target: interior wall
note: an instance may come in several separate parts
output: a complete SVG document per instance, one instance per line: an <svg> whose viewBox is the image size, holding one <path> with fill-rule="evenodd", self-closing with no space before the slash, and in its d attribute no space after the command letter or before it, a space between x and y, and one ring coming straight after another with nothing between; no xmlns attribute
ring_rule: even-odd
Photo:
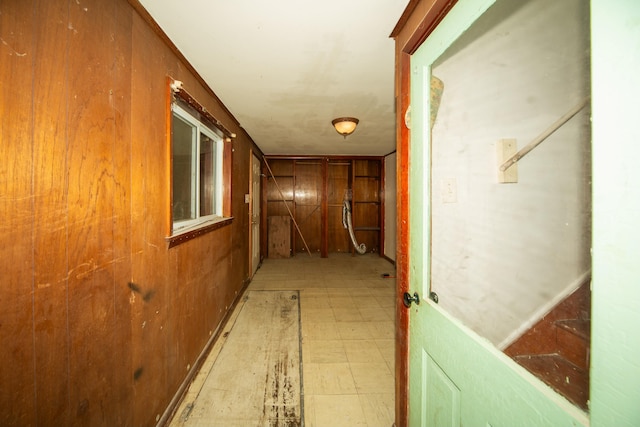
<svg viewBox="0 0 640 427"><path fill-rule="evenodd" d="M277 216L290 216L287 205L300 229L299 233L293 221L290 228L291 255L306 251L308 246L310 253L318 252L323 256L337 252L350 253L355 251L347 229L343 225L343 203L346 197L350 197L351 217L355 238L358 243L366 245L366 252L381 253L380 241L382 212L384 208L382 180L383 174L383 158L358 156L299 157L274 156L266 158L270 168L265 168L266 181L264 206L267 218ZM281 240L280 229L277 235L267 235L267 239Z"/></svg>
<svg viewBox="0 0 640 427"><path fill-rule="evenodd" d="M473 27L444 56L431 71L444 82L444 91L432 135L432 216L432 289L439 294L440 305L495 344L503 345L549 308L555 299L575 288L590 272L590 127L588 106L517 164L518 182L507 184L497 182L496 143L501 138L515 138L520 149L589 94L588 5L579 0L565 1L540 0L526 3L499 2L500 13L486 15L479 26ZM490 15L507 18L493 21Z"/></svg>
<svg viewBox="0 0 640 427"><path fill-rule="evenodd" d="M383 191L384 191L385 208L384 215L384 250L383 254L392 261L396 261L396 254L397 236L396 232L397 226L397 179L397 155L395 152L385 157L385 178Z"/></svg>
<svg viewBox="0 0 640 427"><path fill-rule="evenodd" d="M234 118L157 29L136 12L134 0L97 0L90 3L69 0L0 2L0 153L3 160L0 166L0 264L2 274L0 301L0 425L32 425L155 426L249 277L248 264L248 212L243 195L249 192L249 149L259 151ZM166 237L170 220L169 157L167 142L167 76L183 81L185 88L230 130L238 135L233 144L232 223L169 249Z"/></svg>

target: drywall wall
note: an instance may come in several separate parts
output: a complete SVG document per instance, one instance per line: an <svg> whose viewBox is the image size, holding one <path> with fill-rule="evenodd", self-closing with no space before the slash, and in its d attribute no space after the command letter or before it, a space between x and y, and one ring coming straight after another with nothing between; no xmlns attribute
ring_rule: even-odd
<svg viewBox="0 0 640 427"><path fill-rule="evenodd" d="M444 91L432 135L432 231L432 289L439 294L441 306L495 344L504 345L558 299L583 281L590 268L590 142L589 107L583 110L517 164L518 183L497 183L496 143L502 138L515 138L520 149L589 94L589 70L588 5L578 0L558 2L542 0L527 3L500 2L453 45L433 67L433 74L444 82Z"/></svg>

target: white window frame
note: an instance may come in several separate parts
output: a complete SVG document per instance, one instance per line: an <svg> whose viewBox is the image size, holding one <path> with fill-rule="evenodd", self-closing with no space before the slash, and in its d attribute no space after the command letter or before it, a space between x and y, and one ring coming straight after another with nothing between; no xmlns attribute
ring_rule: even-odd
<svg viewBox="0 0 640 427"><path fill-rule="evenodd" d="M191 168L192 178L195 184L191 190L191 208L195 214L195 218L184 220L177 220L172 218L172 235L192 230L197 227L215 222L219 220L223 220L223 193L224 189L223 176L223 164L224 145L223 138L220 131L217 132L197 118L195 115L179 105L175 103L172 106L172 121L177 119L185 122L190 125L194 126L196 133L196 142L192 148L192 166ZM214 141L214 150L215 154L214 165L214 176L213 197L214 203L213 214L204 216L200 216L200 188L201 184L200 175L200 161L198 153L200 153L200 134L206 135ZM173 153L173 134L172 137L172 147L171 160L173 165L174 160ZM175 198L174 195L174 189L172 188L172 211Z"/></svg>

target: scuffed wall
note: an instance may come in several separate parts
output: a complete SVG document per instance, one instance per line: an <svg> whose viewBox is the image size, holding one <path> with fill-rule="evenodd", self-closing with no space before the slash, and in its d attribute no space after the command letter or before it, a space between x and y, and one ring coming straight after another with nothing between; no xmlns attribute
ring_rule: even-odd
<svg viewBox="0 0 640 427"><path fill-rule="evenodd" d="M0 166L0 339L0 425L154 426L195 364L198 357L248 279L248 216L243 194L248 193L250 148L257 148L228 111L161 34L125 0L70 0L34 1L0 1L0 150L3 160ZM170 249L166 240L170 198L167 135L167 76L182 80L186 89L229 129L238 135L233 144L232 223Z"/></svg>

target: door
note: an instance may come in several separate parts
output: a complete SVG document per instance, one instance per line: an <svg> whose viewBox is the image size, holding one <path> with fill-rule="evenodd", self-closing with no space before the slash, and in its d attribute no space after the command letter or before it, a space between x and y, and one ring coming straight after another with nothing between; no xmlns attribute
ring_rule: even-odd
<svg viewBox="0 0 640 427"><path fill-rule="evenodd" d="M257 271L260 261L260 219L261 205L260 201L261 189L261 165L260 160L256 155L252 153L251 158L251 183L250 206L250 232L251 240L250 244L251 252L251 257L250 255L252 277Z"/></svg>
<svg viewBox="0 0 640 427"><path fill-rule="evenodd" d="M409 292L405 297L409 306L409 421L411 426L588 425L588 416L516 364L497 347L505 334L495 333L504 326L494 315L501 310L492 306L496 302L480 292L482 281L498 270L510 275L512 264L507 261L498 268L492 267L493 257L509 257L499 251L519 236L507 235L496 244L475 250L476 258L462 256L454 250L447 254L439 243L446 240L460 244L449 246L464 252L485 235L499 232L500 223L474 222L488 207L480 202L466 208L469 221L449 224L445 236L442 231L452 220L463 199L478 197L468 189L484 178L485 170L497 170L495 155L498 139L509 137L519 129L510 125L535 129L538 124L528 122L528 118L543 119L555 106L539 102L540 92L556 86L568 89L558 103L578 95L585 88L575 87L561 79L554 79L543 88L529 87L530 97L523 90L522 101L540 107L523 119L511 118L479 139L476 134L491 128L496 117L490 116L493 98L468 99L469 85L482 86L485 81L479 71L486 57L467 57L458 78L439 80L438 71L450 77L447 61L461 52L478 52L477 40L488 40L500 48L519 30L536 27L537 19L547 19L541 15L531 14L507 31L502 24L532 5L547 9L557 2L534 0L527 2L510 2L506 0L459 1L411 58L411 127L409 189L410 199ZM542 179L536 178L525 184L528 175L521 178L521 184L486 183L487 198L503 192L516 193L537 185ZM509 83L498 75L492 84L497 94L503 91L511 94ZM468 318L468 312L475 310L490 320L478 325ZM512 99L497 117L501 120L518 108ZM447 285L460 282L466 284L466 293L453 294ZM472 114L490 114L477 122L466 106L481 105ZM511 83L516 86L525 80L528 70L521 71ZM489 65L498 71L506 66L504 61L490 61ZM552 45L546 50L529 54L539 58L554 51ZM526 61L526 55L512 59L516 67ZM457 148L448 153L438 138ZM541 70L543 76L554 75L555 69ZM452 107L450 103L452 96L463 100ZM472 133L480 142L476 145L467 137ZM476 155L468 157L465 152L479 148ZM451 114L440 118L443 105ZM500 206L490 216L510 207ZM551 150L566 148L556 143ZM497 294L492 297L499 301L505 295ZM481 273L464 276L468 270ZM543 153L527 167L548 154ZM513 48L513 54L522 53L521 49ZM484 261L489 268L477 267ZM536 223L531 234L535 239Z"/></svg>

